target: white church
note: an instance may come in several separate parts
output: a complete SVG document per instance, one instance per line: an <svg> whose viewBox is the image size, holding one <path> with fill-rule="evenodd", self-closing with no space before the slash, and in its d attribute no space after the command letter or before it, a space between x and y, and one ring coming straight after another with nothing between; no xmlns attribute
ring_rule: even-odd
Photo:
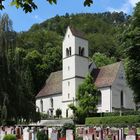
<svg viewBox="0 0 140 140"><path fill-rule="evenodd" d="M117 111L121 109L134 109L135 105L133 101L133 93L126 83L124 69L122 62L118 62L113 64L104 66L99 68L97 68L95 64L90 62L88 56L88 40L84 37L83 33L77 30L72 27L68 27L63 41L63 70L61 71L52 72L46 82L44 86L36 96L36 105L42 113L48 113L49 116L55 116L56 110L61 108L62 112L62 117L66 118L72 116L72 110L69 109L68 105L72 103L76 104L76 95L78 87L83 81L89 72L94 78L93 82L96 86L101 92L100 96L100 100L97 106L98 112L112 112Z"/></svg>

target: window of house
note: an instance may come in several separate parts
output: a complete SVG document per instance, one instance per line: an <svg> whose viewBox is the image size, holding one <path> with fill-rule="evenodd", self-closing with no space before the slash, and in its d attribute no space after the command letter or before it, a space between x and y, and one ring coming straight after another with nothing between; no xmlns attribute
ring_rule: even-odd
<svg viewBox="0 0 140 140"><path fill-rule="evenodd" d="M72 56L71 55L71 47L67 48L66 49L66 57Z"/></svg>
<svg viewBox="0 0 140 140"><path fill-rule="evenodd" d="M66 118L68 118L68 109L66 109Z"/></svg>
<svg viewBox="0 0 140 140"><path fill-rule="evenodd" d="M51 107L53 108L53 98L50 98Z"/></svg>
<svg viewBox="0 0 140 140"><path fill-rule="evenodd" d="M41 98L40 102L41 112L43 112L43 100Z"/></svg>
<svg viewBox="0 0 140 140"><path fill-rule="evenodd" d="M100 107L101 103L101 92L99 92L98 95L98 104Z"/></svg>
<svg viewBox="0 0 140 140"><path fill-rule="evenodd" d="M70 93L68 93L68 100L70 97Z"/></svg>
<svg viewBox="0 0 140 140"><path fill-rule="evenodd" d="M68 81L68 86L70 86L70 81Z"/></svg>
<svg viewBox="0 0 140 140"><path fill-rule="evenodd" d="M121 105L121 109L124 105L123 99L124 101L123 96L123 91L121 91L120 99L121 103L120 101Z"/></svg>
<svg viewBox="0 0 140 140"><path fill-rule="evenodd" d="M79 48L79 54L80 56L84 56L84 47L83 49L80 45Z"/></svg>

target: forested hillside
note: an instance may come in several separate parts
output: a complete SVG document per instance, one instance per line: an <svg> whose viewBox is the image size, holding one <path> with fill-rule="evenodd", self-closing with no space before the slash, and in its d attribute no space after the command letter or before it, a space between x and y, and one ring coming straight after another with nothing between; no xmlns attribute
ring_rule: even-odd
<svg viewBox="0 0 140 140"><path fill-rule="evenodd" d="M123 54L123 50L121 46L121 36L129 21L129 16L128 16L122 12L120 13L115 13L105 12L107 13L89 14L79 14L71 15L67 14L64 16L57 16L53 18L47 20L40 24L34 24L29 31L25 32L17 33L12 30L12 25L8 15L4 15L0 17L0 76L2 79L0 82L0 112L5 112L4 114L0 113L3 118L20 118L24 118L28 120L31 117L35 110L34 102L35 100L35 96L43 86L45 81L51 72L56 71L62 69L62 41L68 25L71 25L75 28L79 30L84 32L86 37L89 41L89 53L91 61L95 61L98 66L109 64L120 60L124 57ZM17 109L13 110L12 106L15 107L17 106ZM24 108L23 103L27 105ZM6 113L10 111L10 114Z"/></svg>

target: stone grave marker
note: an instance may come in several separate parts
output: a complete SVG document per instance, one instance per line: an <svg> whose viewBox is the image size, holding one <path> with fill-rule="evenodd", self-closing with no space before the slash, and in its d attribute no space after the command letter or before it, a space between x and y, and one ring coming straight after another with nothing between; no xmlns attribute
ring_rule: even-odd
<svg viewBox="0 0 140 140"><path fill-rule="evenodd" d="M93 134L84 134L83 136L83 140L94 140Z"/></svg>
<svg viewBox="0 0 140 140"><path fill-rule="evenodd" d="M128 135L127 137L126 135L126 140L136 140L136 136L134 135Z"/></svg>
<svg viewBox="0 0 140 140"><path fill-rule="evenodd" d="M51 135L51 140L58 140L58 133L56 132L52 132Z"/></svg>
<svg viewBox="0 0 140 140"><path fill-rule="evenodd" d="M73 134L73 130L69 129L67 130L66 131L66 140L74 140Z"/></svg>
<svg viewBox="0 0 140 140"><path fill-rule="evenodd" d="M48 128L48 138L51 139L51 134L53 130L52 128Z"/></svg>
<svg viewBox="0 0 140 140"><path fill-rule="evenodd" d="M29 140L29 128L27 127L26 126L23 130L23 140Z"/></svg>

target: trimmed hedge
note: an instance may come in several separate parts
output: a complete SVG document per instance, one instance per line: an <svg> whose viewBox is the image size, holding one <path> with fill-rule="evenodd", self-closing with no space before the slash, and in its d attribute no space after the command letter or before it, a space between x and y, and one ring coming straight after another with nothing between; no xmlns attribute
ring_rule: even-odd
<svg viewBox="0 0 140 140"><path fill-rule="evenodd" d="M16 136L11 134L8 134L4 136L3 140L17 140Z"/></svg>
<svg viewBox="0 0 140 140"><path fill-rule="evenodd" d="M86 118L86 124L89 125L103 125L108 126L106 125L110 126L111 124L111 126L115 125L113 126L119 125L117 126L122 125L127 125L140 124L140 115L129 115L127 116L118 116L102 117L90 117Z"/></svg>

